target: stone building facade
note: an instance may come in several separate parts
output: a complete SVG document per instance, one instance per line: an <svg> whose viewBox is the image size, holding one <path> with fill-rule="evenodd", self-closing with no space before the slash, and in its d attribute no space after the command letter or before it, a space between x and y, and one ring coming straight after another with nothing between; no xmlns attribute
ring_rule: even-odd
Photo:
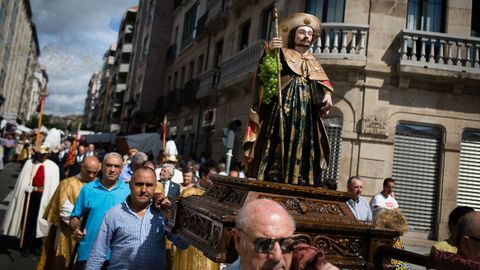
<svg viewBox="0 0 480 270"><path fill-rule="evenodd" d="M128 133L143 132L158 129L158 122L162 113L161 109L165 101L162 86L164 85L165 61L166 56L171 34L173 17L172 11L173 7L173 0L158 1L152 0L140 0L138 13L134 25L135 31L133 35L132 46L132 52L130 70L127 77L126 96L124 99L125 103L121 113L121 130Z"/></svg>
<svg viewBox="0 0 480 270"><path fill-rule="evenodd" d="M311 50L322 64L334 86L334 108L325 120L332 147L332 162L324 177L337 179L340 190L346 190L346 179L352 175L359 175L364 181L364 194L369 197L381 191L384 177L394 177L397 181L396 195L402 209L409 220L410 229L429 239L445 238L448 234L447 223L449 212L457 205L470 205L480 210L480 182L479 178L480 142L480 73L479 2L467 0L450 1L446 0L423 1L401 0L384 1L376 0L339 1L317 0L291 1L278 1L280 20L293 12L310 12L322 19L322 34ZM170 123L169 135L175 137L180 153L186 156L208 156L217 161L224 157L227 150L222 143L223 128L228 128L232 121L240 120L243 128L235 131L234 161L241 161L241 143L250 98L253 75L264 45L263 41L271 36L271 12L274 1L183 0L175 1L173 27L167 58L164 89L167 102L165 107Z"/></svg>
<svg viewBox="0 0 480 270"><path fill-rule="evenodd" d="M125 106L129 101L127 93L127 79L130 68L130 64L133 46L132 45L133 37L135 29L134 26L138 10L138 5L127 10L124 15L121 22L117 41L114 67L113 68L109 83L111 88L109 108L109 115L110 131L118 131L120 128L122 116L122 112Z"/></svg>
<svg viewBox="0 0 480 270"><path fill-rule="evenodd" d="M98 97L101 79L101 72L97 70L91 77L89 81L87 92L87 96L85 101L83 118L83 122L86 126L84 127L88 130L92 130L95 126L95 122L93 121L94 115L95 106Z"/></svg>
<svg viewBox="0 0 480 270"><path fill-rule="evenodd" d="M0 94L4 96L6 100L1 112L5 118L14 121L18 119L25 122L31 117L32 107L26 106L32 103L30 99L34 80L34 74L38 66L38 57L40 53L36 29L31 19L32 13L29 0L0 0Z"/></svg>
<svg viewBox="0 0 480 270"><path fill-rule="evenodd" d="M114 70L116 69L115 61L115 57L117 49L117 44L113 42L106 51L104 55L104 61L102 69L99 72L98 84L97 89L98 89L97 96L93 104L92 113L93 130L98 131L102 131L109 132L111 128L109 120L109 114L111 103L111 95L112 89L115 84ZM88 110L84 110L84 118L87 113L88 115Z"/></svg>

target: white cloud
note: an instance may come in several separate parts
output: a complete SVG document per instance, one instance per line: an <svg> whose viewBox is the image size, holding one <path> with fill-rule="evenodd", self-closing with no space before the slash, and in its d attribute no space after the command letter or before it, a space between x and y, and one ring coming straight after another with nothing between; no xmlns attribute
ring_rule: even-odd
<svg viewBox="0 0 480 270"><path fill-rule="evenodd" d="M102 67L104 54L110 44L116 41L119 29L113 29L121 19L127 9L138 4L138 0L35 0L31 2L34 21L37 27L41 51L40 63L47 68L49 79L48 89L50 94L47 98L45 112L51 114L59 115L72 114L82 114L88 85L91 75Z"/></svg>

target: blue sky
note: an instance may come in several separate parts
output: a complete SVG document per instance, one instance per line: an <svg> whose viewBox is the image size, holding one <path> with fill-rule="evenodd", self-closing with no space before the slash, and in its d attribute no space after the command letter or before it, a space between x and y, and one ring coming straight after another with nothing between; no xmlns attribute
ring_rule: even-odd
<svg viewBox="0 0 480 270"><path fill-rule="evenodd" d="M75 114L82 114L89 80L94 72L101 69L103 62L103 56L110 44L116 41L118 33L118 28L123 15L127 9L138 4L138 0L32 0L31 3L34 23L36 24L41 51L40 62L47 70L49 77L48 90L50 94L46 100L45 113L58 115Z"/></svg>

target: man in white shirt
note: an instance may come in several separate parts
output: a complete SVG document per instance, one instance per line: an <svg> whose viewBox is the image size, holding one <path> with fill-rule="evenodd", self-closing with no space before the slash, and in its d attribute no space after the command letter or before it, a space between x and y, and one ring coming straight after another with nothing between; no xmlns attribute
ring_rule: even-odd
<svg viewBox="0 0 480 270"><path fill-rule="evenodd" d="M373 199L371 200L370 205L373 213L375 213L379 208L394 209L399 207L398 203L394 197L393 195L395 184L395 180L392 178L386 178L383 183L383 190L379 194L375 195Z"/></svg>

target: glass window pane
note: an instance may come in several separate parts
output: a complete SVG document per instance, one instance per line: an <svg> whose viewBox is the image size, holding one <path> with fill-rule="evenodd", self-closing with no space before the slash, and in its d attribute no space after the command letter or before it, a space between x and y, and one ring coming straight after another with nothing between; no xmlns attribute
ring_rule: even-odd
<svg viewBox="0 0 480 270"><path fill-rule="evenodd" d="M321 21L330 22L343 22L344 6L344 0L330 0L328 1L327 2L327 11L326 18Z"/></svg>
<svg viewBox="0 0 480 270"><path fill-rule="evenodd" d="M472 1L472 11L471 30L471 36L478 37L480 36L480 1Z"/></svg>
<svg viewBox="0 0 480 270"><path fill-rule="evenodd" d="M313 15L317 16L319 18L323 18L323 12L324 0L307 0L306 3L306 12ZM327 1L329 0L325 0Z"/></svg>

